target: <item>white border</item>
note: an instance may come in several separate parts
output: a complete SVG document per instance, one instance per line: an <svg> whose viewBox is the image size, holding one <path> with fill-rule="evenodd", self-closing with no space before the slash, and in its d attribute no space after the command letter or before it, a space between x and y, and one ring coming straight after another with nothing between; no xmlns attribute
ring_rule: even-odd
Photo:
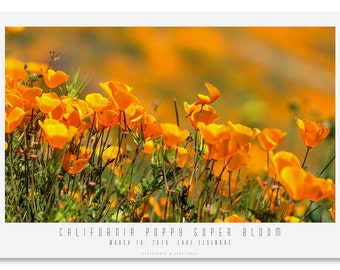
<svg viewBox="0 0 340 270"><path fill-rule="evenodd" d="M4 224L4 181L1 180L0 196L0 258L340 258L337 244L340 243L339 222L328 224L284 224L280 223L252 224L176 224L171 223L151 224L130 223L118 224L57 224L53 223L33 224ZM220 12L208 13L204 12L192 13L185 12L177 13L166 12L152 13L110 13L0 13L0 20L1 27L0 34L4 38L4 26L332 26L336 27L336 41L338 45L338 30L340 19L339 13L228 13ZM209 231L212 227L215 233L221 227L230 228L232 233L230 246L176 246L177 240L198 240L193 237L193 230L196 226L199 230L205 226ZM121 230L134 227L135 231L130 240L134 241L144 239L146 245L140 248L135 246L109 246L109 240L120 240L115 236L102 236L96 235L83 237L79 236L83 227L88 231L96 231L110 226L114 232L117 227ZM273 231L278 227L280 231L281 237L258 237L260 227L264 235L268 227ZM153 231L155 226L160 231L166 230L166 236L145 236L146 230ZM73 231L78 228L78 233L73 233L71 237L60 237L60 227L64 232L70 227ZM2 37L0 58L2 62L0 73L4 74L4 41ZM152 246L153 240L168 240L171 246ZM184 237L177 235L168 235L172 228L176 231L183 229ZM4 165L4 151L0 151L1 160ZM4 179L4 168L1 168L0 179ZM220 236L215 234L211 240L220 240ZM4 75L0 77L0 84L4 86ZM247 229L247 236L243 238L243 228ZM339 209L339 199L336 199L336 208ZM1 98L1 106L4 106L4 98ZM4 134L0 132L1 139L4 140ZM255 236L250 235L252 228ZM339 194L338 186L335 194ZM4 119L1 124L4 128ZM338 66L338 58L335 65Z"/></svg>

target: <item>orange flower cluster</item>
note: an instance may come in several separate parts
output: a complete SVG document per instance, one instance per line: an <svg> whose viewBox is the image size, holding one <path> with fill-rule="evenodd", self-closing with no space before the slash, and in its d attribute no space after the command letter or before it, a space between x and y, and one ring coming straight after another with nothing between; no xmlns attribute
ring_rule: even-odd
<svg viewBox="0 0 340 270"><path fill-rule="evenodd" d="M268 166L263 166L263 171L267 170L267 178L259 175L262 196L272 213L282 213L281 220L295 220L291 217L295 203L308 198L312 203L326 199L335 202L335 185L332 179L325 179L315 176L302 167L298 158L292 153L284 151L274 152L288 133L274 128L265 128L261 130L230 121L224 124L215 123L219 115L211 105L220 97L220 90L210 83L205 84L210 95L198 94L197 101L191 104L184 102L186 116L194 130L193 134L173 123L159 123L155 116L148 113L129 85L113 80L99 84L106 94L94 93L87 94L84 100L56 94L53 90L63 85L69 78L65 72L48 69L45 73L42 65L35 64L30 70L28 79L21 73L13 60L6 60L6 85L5 132L9 138L17 131L27 133L35 131L37 142L46 145L53 150L63 150L61 163L64 172L73 176L80 173L89 165L103 170L107 166L113 170L116 176L122 179L130 172L128 165L134 165L135 159L129 158L126 151L130 148L124 138L129 135L134 143L136 155L141 151L152 157L150 162L158 166L154 173L162 180L167 192L176 192L176 186L180 181L188 193L180 195L185 206L189 197L195 205L195 192L204 186L216 190L212 194L221 196L221 203L216 211L222 215L213 221L237 222L262 221L259 217L242 216L232 211L242 199L242 191L248 188L247 177L243 177L240 172L256 161L252 147L257 143L263 151L268 154ZM296 123L303 142L309 148L315 147L325 139L330 131L322 124L296 118ZM170 208L170 203L162 195L158 203L152 195L147 203L159 218L169 217L170 213L162 210ZM104 133L115 127L119 129L121 135L116 142L111 138L104 137ZM201 219L210 214L207 203L205 207L206 212L197 214ZM130 201L137 203L139 199L131 196L136 193L129 190ZM144 203L143 209L136 207L136 211L145 215L147 207ZM141 193L137 182L129 186ZM180 211L186 211L184 216L190 216L190 211L183 206ZM182 170L181 178L176 180L178 168ZM46 86L33 86L38 80ZM94 166L94 153L98 158ZM229 201L224 205L223 200Z"/></svg>

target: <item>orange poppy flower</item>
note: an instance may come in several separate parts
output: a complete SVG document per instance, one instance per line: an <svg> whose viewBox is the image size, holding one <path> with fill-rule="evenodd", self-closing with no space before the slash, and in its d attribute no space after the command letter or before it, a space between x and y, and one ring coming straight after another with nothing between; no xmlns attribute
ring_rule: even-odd
<svg viewBox="0 0 340 270"><path fill-rule="evenodd" d="M296 118L296 123L302 140L307 147L311 148L316 146L322 142L328 135L330 131L327 127L320 123L317 123L313 121L309 120L303 120Z"/></svg>
<svg viewBox="0 0 340 270"><path fill-rule="evenodd" d="M82 121L87 118L91 116L94 112L92 108L90 108L90 107L86 101L81 99L75 98L65 97L61 97L61 101L66 107L66 112L70 113L71 112L76 111L78 115L80 120Z"/></svg>
<svg viewBox="0 0 340 270"><path fill-rule="evenodd" d="M288 133L281 131L280 129L266 128L265 128L261 131L257 129L256 128L257 137L260 145L263 150L267 151L271 151L276 149L286 135Z"/></svg>
<svg viewBox="0 0 340 270"><path fill-rule="evenodd" d="M162 135L162 131L160 125L154 116L149 114L143 114L141 122L141 128L143 132L143 139L146 141L157 138L158 137Z"/></svg>
<svg viewBox="0 0 340 270"><path fill-rule="evenodd" d="M50 146L54 148L61 148L65 146L68 142L70 142L77 132L77 128L73 126L68 127L62 123L58 122L57 120L51 119L46 119L42 123L39 119L39 123L43 131L43 133L44 137Z"/></svg>
<svg viewBox="0 0 340 270"><path fill-rule="evenodd" d="M107 127L113 127L117 125L119 121L119 115L117 111L113 110L105 110L102 112L97 112L96 117L97 115L96 120L97 120L96 127L97 130L101 130L102 127L106 128Z"/></svg>
<svg viewBox="0 0 340 270"><path fill-rule="evenodd" d="M231 127L232 134L234 135L236 141L239 148L245 150L251 141L253 141L255 137L255 131L252 129L244 125L240 124L233 124L233 123L229 121L228 124L229 127Z"/></svg>
<svg viewBox="0 0 340 270"><path fill-rule="evenodd" d="M62 165L64 169L68 174L72 175L80 172L84 169L90 158L90 151L81 151L81 153L79 155L73 154L68 151L65 155L63 160Z"/></svg>
<svg viewBox="0 0 340 270"><path fill-rule="evenodd" d="M122 129L125 130L126 130L128 126L131 130L133 127L134 123L135 123L143 118L142 117L145 111L144 105L132 103L123 111L120 112L120 120L119 124Z"/></svg>
<svg viewBox="0 0 340 270"><path fill-rule="evenodd" d="M237 145L235 137L232 132L229 126L218 124L213 123L206 125L200 121L197 126L200 131L201 135L208 147L207 151L204 158L208 159L209 158L216 160L229 158L232 155L236 153L239 149Z"/></svg>
<svg viewBox="0 0 340 270"><path fill-rule="evenodd" d="M228 129L225 125L221 124L212 123L207 125L206 124L202 122L198 122L197 127L199 130L205 142L209 145L213 145L230 136L228 133Z"/></svg>
<svg viewBox="0 0 340 270"><path fill-rule="evenodd" d="M162 123L160 124L163 136L163 143L169 147L175 146L179 143L185 140L189 135L189 131L187 130L180 130L178 126L176 124L166 123Z"/></svg>
<svg viewBox="0 0 340 270"><path fill-rule="evenodd" d="M300 160L293 153L286 151L281 151L274 154L273 153L272 151L269 151L269 177L273 178L277 175L281 175L280 174L283 168L288 167L301 167Z"/></svg>
<svg viewBox="0 0 340 270"><path fill-rule="evenodd" d="M23 109L16 107L12 108L10 108L6 109L5 114L5 133L10 133L14 131L21 123L23 120L25 116L25 112Z"/></svg>
<svg viewBox="0 0 340 270"><path fill-rule="evenodd" d="M51 89L55 88L68 81L69 77L65 72L61 71L55 71L51 69L50 69L46 72L41 71L40 74L43 76L44 80L45 83L48 88Z"/></svg>
<svg viewBox="0 0 340 270"><path fill-rule="evenodd" d="M198 104L195 103L190 105L186 102L184 102L184 108L187 114L186 117L189 118L191 125L195 128L197 128L197 124L198 122L202 122L206 124L207 125L216 121L219 117L215 109L209 105L206 105L202 107L202 105Z"/></svg>
<svg viewBox="0 0 340 270"><path fill-rule="evenodd" d="M242 223L246 223L250 222L250 221L244 218L237 215L237 214L233 214L229 216L224 219L223 222L229 222Z"/></svg>
<svg viewBox="0 0 340 270"><path fill-rule="evenodd" d="M298 167L286 167L282 169L281 173L277 179L284 187L287 192L291 198L295 201L299 201L307 198L315 202L334 195L335 186L332 180L328 179L327 180L320 178L316 177L302 168Z"/></svg>
<svg viewBox="0 0 340 270"><path fill-rule="evenodd" d="M211 83L207 82L206 81L205 85L210 94L210 96L205 95L201 94L197 94L198 102L195 103L197 104L210 104L214 102L220 95L220 91L214 86Z"/></svg>
<svg viewBox="0 0 340 270"><path fill-rule="evenodd" d="M183 168L187 163L188 156L188 152L187 149L186 149L182 147L178 147L177 150L177 163L176 165L181 168Z"/></svg>
<svg viewBox="0 0 340 270"><path fill-rule="evenodd" d="M17 93L6 93L5 96L5 105L8 107L17 107L23 109L24 109L24 103L22 97Z"/></svg>
<svg viewBox="0 0 340 270"><path fill-rule="evenodd" d="M42 95L43 91L41 88L37 87L28 87L23 85L19 85L21 86L18 86L18 90L20 93L23 99L24 105L24 110L27 112L31 111L36 105L37 102L35 98L38 97L40 97Z"/></svg>
<svg viewBox="0 0 340 270"><path fill-rule="evenodd" d="M237 152L237 153L233 155L227 167L227 171L237 171L242 168L246 166L250 163L251 159L250 156L243 152Z"/></svg>
<svg viewBox="0 0 340 270"><path fill-rule="evenodd" d="M132 87L120 82L112 80L111 80L104 83L100 83L100 85L104 90L109 97L112 102L114 103L116 108L121 111L126 109L132 104L140 104L139 99L135 96L131 94Z"/></svg>
<svg viewBox="0 0 340 270"><path fill-rule="evenodd" d="M6 57L5 62L5 74L12 77L17 81L27 79L28 75L24 68L25 64L27 64L28 70L32 73L37 74L41 74L41 70L46 70L48 65L44 64L31 62L27 63L25 63L14 58L8 57Z"/></svg>

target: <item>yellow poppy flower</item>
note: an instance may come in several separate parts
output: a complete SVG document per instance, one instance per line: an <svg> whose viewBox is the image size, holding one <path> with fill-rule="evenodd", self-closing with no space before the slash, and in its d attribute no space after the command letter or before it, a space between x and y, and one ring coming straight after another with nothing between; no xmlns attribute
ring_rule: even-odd
<svg viewBox="0 0 340 270"><path fill-rule="evenodd" d="M110 104L109 100L101 95L100 93L91 93L86 96L85 99L89 106L97 112L100 112L105 110Z"/></svg>
<svg viewBox="0 0 340 270"><path fill-rule="evenodd" d="M317 123L313 121L309 120L303 120L296 118L296 123L302 140L307 147L311 148L316 146L322 142L328 135L330 131L327 127L320 123Z"/></svg>
<svg viewBox="0 0 340 270"><path fill-rule="evenodd" d="M111 162L117 159L123 153L123 149L118 147L119 146L112 146L114 145L110 146L106 149L103 152L101 157L104 162ZM97 149L96 154L99 155L99 149Z"/></svg>
<svg viewBox="0 0 340 270"><path fill-rule="evenodd" d="M59 98L56 93L52 92L50 93L43 93L42 96L39 97L35 97L37 104L38 109L45 114L49 114L59 106L60 106L61 102Z"/></svg>
<svg viewBox="0 0 340 270"><path fill-rule="evenodd" d="M44 122L39 121L39 123L43 131L44 137L50 146L54 148L61 148L65 146L68 142L70 142L77 132L77 128L73 126L68 127L64 124L57 121L58 120L50 119L45 119Z"/></svg>
<svg viewBox="0 0 340 270"><path fill-rule="evenodd" d="M149 140L145 142L144 145L142 152L143 150L143 153L148 154L152 154L154 150L154 142L151 140Z"/></svg>
<svg viewBox="0 0 340 270"><path fill-rule="evenodd" d="M297 223L301 222L300 218L292 216L286 216L285 218L285 222L293 223Z"/></svg>

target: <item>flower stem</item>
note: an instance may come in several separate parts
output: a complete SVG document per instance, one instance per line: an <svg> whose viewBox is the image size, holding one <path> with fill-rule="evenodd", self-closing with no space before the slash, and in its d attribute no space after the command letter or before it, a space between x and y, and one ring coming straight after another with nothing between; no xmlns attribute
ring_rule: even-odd
<svg viewBox="0 0 340 270"><path fill-rule="evenodd" d="M19 217L20 221L22 221L21 210L19 205L18 196L18 192L16 187L15 178L13 167L13 135L10 135L9 138L9 154L10 172L10 179L13 190L15 204L16 204Z"/></svg>
<svg viewBox="0 0 340 270"><path fill-rule="evenodd" d="M307 147L307 150L302 164L301 167L304 168L307 158L309 151L311 148L312 147Z"/></svg>
<svg viewBox="0 0 340 270"><path fill-rule="evenodd" d="M331 159L327 164L322 170L319 174L318 176L320 177L330 165L335 159L335 153Z"/></svg>

